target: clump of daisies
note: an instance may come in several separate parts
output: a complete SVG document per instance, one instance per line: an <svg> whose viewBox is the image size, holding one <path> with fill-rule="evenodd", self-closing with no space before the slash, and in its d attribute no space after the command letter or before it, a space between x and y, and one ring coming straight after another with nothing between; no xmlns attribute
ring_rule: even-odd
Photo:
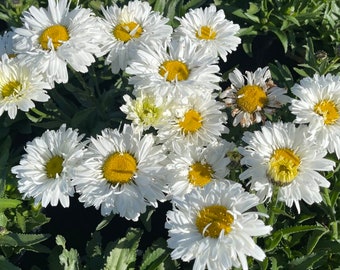
<svg viewBox="0 0 340 270"><path fill-rule="evenodd" d="M244 76L237 68L229 75L229 79L232 85L220 94L220 98L222 98L226 104L226 106L232 109L231 113L234 118L233 125L236 126L239 124L243 127L248 127L256 123L264 122L266 119L266 114L272 114L279 108L290 101L290 97L286 96L287 90L276 86L272 80L270 71L268 67L259 68L254 72L246 71Z"/></svg>
<svg viewBox="0 0 340 270"><path fill-rule="evenodd" d="M340 95L339 91L340 83L340 76L330 75L332 74L320 75L315 74L312 78L308 77L301 80L299 84L294 85L291 90L296 97L292 101L290 108L291 112L296 116L295 123L300 124L308 124L309 140L314 141L321 147L326 147L329 153L335 153L338 159L340 156Z"/></svg>
<svg viewBox="0 0 340 270"><path fill-rule="evenodd" d="M265 126L262 126L260 131L250 132L245 132L242 140L246 143L246 147L240 147L239 151L243 157L241 160L241 164L249 167L238 176L243 180L249 179L250 189L256 192L260 199L263 200L270 198L273 194L274 188L278 189L277 199L284 202L290 208L294 204L298 212L300 212L300 201L302 200L308 204L318 203L322 201L322 197L320 193L320 187L328 188L330 184L327 179L317 171L332 171L336 163L324 157L327 153L326 149L315 143L314 144L307 140L308 134L308 127L303 125L297 127L292 123L285 123L279 122L275 123L267 122Z"/></svg>
<svg viewBox="0 0 340 270"><path fill-rule="evenodd" d="M326 158L327 152L340 156L340 111L339 76L325 75L303 79L292 87L293 100L287 94L287 90L276 85L267 66L243 73L236 68L229 75L230 87L222 91L219 60L225 61L242 41L238 36L240 26L226 19L224 12L214 5L190 10L182 17L175 17L180 25L174 30L163 15L153 10L148 2L134 0L121 7L116 4L101 8L102 16L98 17L90 10L77 5L70 11L71 0L48 0L48 8L31 7L22 16L23 27L14 29L0 39L0 52L3 56L0 65L0 116L7 110L10 118L15 118L18 109L26 112L35 106L34 102L43 102L49 100L48 91L55 83L68 83L68 68L84 74L99 55L113 74L127 75L132 92L123 96L124 103L120 107L130 124L120 123L119 128L107 127L98 134L83 141L85 135L63 125L56 131L48 130L27 144L19 165L12 167L12 173L18 178L18 188L25 198L33 198L36 204L68 207L74 193L85 207L95 207L104 216L115 214L128 220L137 221L150 205L156 209L161 201L171 200L171 210L167 212L165 226L169 234L168 247L172 249L171 257L186 262L193 261L194 269L230 269L234 267L248 269L247 256L263 262L265 254L253 237L267 236L273 228L265 225L265 215L255 211L260 204L272 199L281 201L300 212L300 203L310 204L322 202L321 188L328 188L331 183L320 173L333 170L336 163ZM231 109L232 125L255 129L258 125L260 130L244 132L240 147L224 139L229 132L227 108ZM297 117L293 123L266 122L268 116L287 103L291 103L290 110ZM236 154L238 169L244 165L243 170L231 170L231 157ZM254 194L247 192L237 180L245 183ZM240 133L233 133L230 137L237 140Z"/></svg>
<svg viewBox="0 0 340 270"><path fill-rule="evenodd" d="M271 226L266 226L263 221L259 218L261 214L250 209L259 205L259 199L256 195L246 192L240 184L230 181L218 182L213 182L200 189L195 189L186 195L184 199L173 199L173 209L167 213L167 220L165 225L169 232L168 246L172 249L171 255L172 259L180 259L186 262L194 260L193 269L200 270L208 269L212 270L219 269L230 269L233 267L242 267L242 269L248 269L247 256L251 256L257 260L263 261L265 257L265 253L255 242L251 237L256 237L268 235L272 230Z"/></svg>
<svg viewBox="0 0 340 270"><path fill-rule="evenodd" d="M102 54L100 42L103 37L102 25L91 9L81 7L77 5L74 9L70 10L70 1L64 0L48 0L48 8L38 8L32 6L22 14L22 27L14 28L15 35L13 44L14 50L18 55L20 61L31 68L35 68L39 67L41 72L45 74L47 80L52 84L55 82L60 83L68 83L68 65L77 72L86 73L90 65L96 61L95 57Z"/></svg>
<svg viewBox="0 0 340 270"><path fill-rule="evenodd" d="M39 137L34 138L33 140L27 143L25 149L26 153L22 157L19 165L12 167L12 172L18 179L18 190L22 193L24 198L34 198L35 204L41 203L42 207L47 207L48 205L55 206L60 202L63 207L69 207L70 201L69 197L74 196L74 187L71 183L73 176L73 170L82 162L84 153L85 144L81 141L84 135L79 135L77 130L69 128L64 124L57 130L47 130Z"/></svg>

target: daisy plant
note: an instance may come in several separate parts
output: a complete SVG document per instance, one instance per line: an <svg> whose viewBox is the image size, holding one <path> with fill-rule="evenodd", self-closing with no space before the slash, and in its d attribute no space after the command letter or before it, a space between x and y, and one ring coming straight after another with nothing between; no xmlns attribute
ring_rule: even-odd
<svg viewBox="0 0 340 270"><path fill-rule="evenodd" d="M104 269L262 270L277 269L338 269L340 264L339 205L340 183L340 93L339 4L331 0L299 1L292 0L280 1L256 0L251 1L105 0L37 0L19 1L3 0L0 6L0 269Z"/></svg>

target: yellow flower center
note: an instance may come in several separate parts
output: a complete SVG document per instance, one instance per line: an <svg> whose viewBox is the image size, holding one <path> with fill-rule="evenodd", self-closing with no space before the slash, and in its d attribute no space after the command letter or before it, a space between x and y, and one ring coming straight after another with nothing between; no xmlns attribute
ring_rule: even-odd
<svg viewBox="0 0 340 270"><path fill-rule="evenodd" d="M12 95L21 88L21 83L17 81L11 81L2 86L1 91L2 97L5 98Z"/></svg>
<svg viewBox="0 0 340 270"><path fill-rule="evenodd" d="M200 113L192 109L191 109L185 113L183 120L179 122L179 125L184 133L184 134L193 133L199 130L202 126L202 117Z"/></svg>
<svg viewBox="0 0 340 270"><path fill-rule="evenodd" d="M211 40L215 39L216 35L216 33L211 27L207 26L202 26L196 33L196 37L199 39Z"/></svg>
<svg viewBox="0 0 340 270"><path fill-rule="evenodd" d="M234 221L233 215L229 213L227 207L220 205L213 205L202 208L199 212L196 218L196 226L199 232L205 237L218 238L223 229L225 235L231 232L232 228L231 227Z"/></svg>
<svg viewBox="0 0 340 270"><path fill-rule="evenodd" d="M13 53L9 54L8 53L8 57L11 59L15 58L17 55Z"/></svg>
<svg viewBox="0 0 340 270"><path fill-rule="evenodd" d="M131 154L127 153L123 153L115 152L108 157L105 161L102 168L103 175L105 179L109 182L113 184L125 184L131 181L134 175L137 170L137 163L135 158Z"/></svg>
<svg viewBox="0 0 340 270"><path fill-rule="evenodd" d="M160 109L160 108L156 106L153 99L151 98L146 98L140 102L136 104L136 112L138 116L143 123L147 125L151 125L153 124L159 119L161 110Z"/></svg>
<svg viewBox="0 0 340 270"><path fill-rule="evenodd" d="M139 38L141 35L143 31L142 27L138 24L134 22L131 22L127 23L123 23L119 24L114 28L113 33L113 34L115 38L124 42L127 42L133 38Z"/></svg>
<svg viewBox="0 0 340 270"><path fill-rule="evenodd" d="M263 108L266 105L267 101L267 96L264 90L260 87L256 85L246 85L237 91L237 98L236 102L238 107L243 111L250 113L253 113L258 110Z"/></svg>
<svg viewBox="0 0 340 270"><path fill-rule="evenodd" d="M53 156L46 164L45 166L47 178L55 179L57 175L61 173L63 169L63 165L62 165L64 160L63 157L59 156Z"/></svg>
<svg viewBox="0 0 340 270"><path fill-rule="evenodd" d="M299 167L301 160L291 149L285 148L277 149L273 152L269 162L268 175L273 183L279 186L285 186L290 184L296 177L298 175Z"/></svg>
<svg viewBox="0 0 340 270"><path fill-rule="evenodd" d="M189 174L188 176L189 182L195 186L203 187L211 181L212 177L213 170L209 164L202 164L198 162L196 162L190 166Z"/></svg>
<svg viewBox="0 0 340 270"><path fill-rule="evenodd" d="M53 25L45 29L42 33L39 38L39 42L41 45L43 49L48 50L50 49L48 45L49 39L53 40L52 41L52 44L55 50L60 46L61 46L63 42L64 42L70 39L69 34L67 29L65 26L57 24L58 25Z"/></svg>
<svg viewBox="0 0 340 270"><path fill-rule="evenodd" d="M159 70L159 74L164 77L165 77L167 81L171 81L170 82L174 80L178 81L187 80L188 77L190 72L186 64L180 61L176 60L171 60L167 61L164 61Z"/></svg>
<svg viewBox="0 0 340 270"><path fill-rule="evenodd" d="M337 108L335 103L331 100L322 100L314 106L314 112L318 114L323 117L324 121L324 124L329 125L331 125L335 123L339 118L339 112Z"/></svg>

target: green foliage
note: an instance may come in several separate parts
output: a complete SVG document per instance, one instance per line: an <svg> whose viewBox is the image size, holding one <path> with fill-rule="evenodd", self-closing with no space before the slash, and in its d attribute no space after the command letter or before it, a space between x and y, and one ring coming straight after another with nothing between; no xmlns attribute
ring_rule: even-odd
<svg viewBox="0 0 340 270"><path fill-rule="evenodd" d="M152 246L147 249L146 250L143 256L143 260L141 266L140 265L140 270L158 270L173 269L177 269L176 265L173 261L169 260L171 259L169 255L170 253L168 249L166 248L166 244L163 239L158 239L158 240L154 242Z"/></svg>
<svg viewBox="0 0 340 270"><path fill-rule="evenodd" d="M305 77L312 76L316 73L322 75L329 73L333 73L338 74L340 71L340 65L339 61L340 59L340 55L336 55L333 57L329 57L325 51L319 51L315 52L313 42L311 38L307 38L307 45L303 46L306 50L305 55L305 61L297 66L301 68L293 68L300 76Z"/></svg>
<svg viewBox="0 0 340 270"><path fill-rule="evenodd" d="M175 19L175 17L182 17L189 9L193 9L201 6L209 2L210 1L204 0L191 0L187 1L179 0L174 0L170 1L164 0L150 0L149 2L153 7L153 9L160 12L169 19L169 24L175 27L179 24L178 23Z"/></svg>
<svg viewBox="0 0 340 270"><path fill-rule="evenodd" d="M89 270L101 269L105 270L118 269L116 270L135 269L148 270L177 269L175 262L169 261L169 251L164 240L160 239L157 240L141 254L138 249L143 232L139 229L129 228L125 236L113 242L108 242L105 248L104 246L103 248L102 237L99 231L95 231L92 235L92 238L87 242L86 249L86 255L85 260L81 260L79 253L76 249L72 248L69 251L66 247L66 241L64 237L59 234L56 238L56 242L58 246L50 255L49 261L50 263L50 269L57 270L57 269L74 270L84 269ZM168 262L165 267L164 262Z"/></svg>
<svg viewBox="0 0 340 270"><path fill-rule="evenodd" d="M21 25L21 21L20 18L23 11L27 10L30 6L36 6L36 7L44 5L47 1L29 0L19 0L13 1L9 0L5 0L0 2L0 20L2 20L6 22L8 26L8 28L13 27L11 26L17 27Z"/></svg>
<svg viewBox="0 0 340 270"><path fill-rule="evenodd" d="M141 231L134 229L130 229L125 237L121 239L115 243L115 248L111 250L109 255L106 260L104 270L117 269L117 270L134 269L135 265L136 257L136 252L139 242L141 235Z"/></svg>
<svg viewBox="0 0 340 270"><path fill-rule="evenodd" d="M13 270L20 270L20 268L16 266L7 260L4 256L0 256L0 269Z"/></svg>
<svg viewBox="0 0 340 270"><path fill-rule="evenodd" d="M60 235L59 234L56 238L56 244L62 247L62 252L59 256L60 265L62 266L64 270L78 270L80 269L79 256L78 251L72 248L69 250L66 249L66 241L64 237Z"/></svg>
<svg viewBox="0 0 340 270"><path fill-rule="evenodd" d="M245 5L241 5L236 1L229 1L226 3L221 3L227 14L232 14L235 21L237 21L242 27L240 34L244 41L242 45L246 52L250 55L252 54L252 48L251 44L255 36L260 35L268 35L268 33L274 34L280 41L285 53L290 49L294 51L300 49L307 37L314 37L314 39L322 43L322 47L328 50L331 48L335 49L339 41L340 33L338 28L339 8L339 4L335 1L318 1L302 0L304 1L294 0L281 1L273 0L256 0Z"/></svg>

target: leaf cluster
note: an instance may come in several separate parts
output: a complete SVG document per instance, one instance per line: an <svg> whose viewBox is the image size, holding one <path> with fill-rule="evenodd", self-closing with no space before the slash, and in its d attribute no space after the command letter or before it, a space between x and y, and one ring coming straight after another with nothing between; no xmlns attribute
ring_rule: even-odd
<svg viewBox="0 0 340 270"><path fill-rule="evenodd" d="M149 270L177 269L177 265L175 261L170 261L169 251L164 240L160 239L156 240L152 245L144 250L139 249L140 241L143 236L143 230L136 228L129 228L125 236L113 242L109 242L104 246L101 234L98 230L93 233L91 238L87 243L85 256L81 256L75 248L66 249L66 241L63 236L59 235L56 238L57 247L52 252L49 257L49 265L51 270L87 270L96 269L109 270L113 269L120 270L132 269Z"/></svg>

